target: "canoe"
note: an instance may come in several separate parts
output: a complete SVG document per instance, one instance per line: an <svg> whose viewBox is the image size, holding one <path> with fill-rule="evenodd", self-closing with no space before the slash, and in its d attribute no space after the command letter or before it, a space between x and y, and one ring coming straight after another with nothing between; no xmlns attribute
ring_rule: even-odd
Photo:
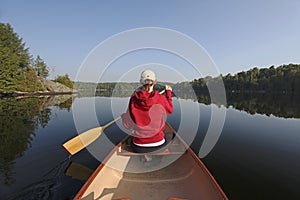
<svg viewBox="0 0 300 200"><path fill-rule="evenodd" d="M171 143L164 150L151 154L151 161L145 161L145 155L131 152L129 143L131 138L127 137L116 146L93 173L86 182L77 194L74 199L93 200L95 199L100 200L181 200L219 200L224 200L228 199L222 189L209 171L202 162L170 125L166 123L165 132L172 132L175 136Z"/></svg>

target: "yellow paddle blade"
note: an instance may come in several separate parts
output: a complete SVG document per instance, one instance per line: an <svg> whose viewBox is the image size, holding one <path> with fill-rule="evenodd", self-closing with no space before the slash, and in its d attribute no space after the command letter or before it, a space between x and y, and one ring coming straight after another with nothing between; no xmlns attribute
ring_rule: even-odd
<svg viewBox="0 0 300 200"><path fill-rule="evenodd" d="M63 144L63 146L69 153L69 154L73 155L75 154L93 142L100 136L103 131L102 127L98 127L89 130L77 136Z"/></svg>
<svg viewBox="0 0 300 200"><path fill-rule="evenodd" d="M62 145L69 153L69 154L73 155L81 150L96 140L102 133L104 129L121 119L121 116L118 117L112 121L101 127L94 128L87 131L79 135L68 141Z"/></svg>

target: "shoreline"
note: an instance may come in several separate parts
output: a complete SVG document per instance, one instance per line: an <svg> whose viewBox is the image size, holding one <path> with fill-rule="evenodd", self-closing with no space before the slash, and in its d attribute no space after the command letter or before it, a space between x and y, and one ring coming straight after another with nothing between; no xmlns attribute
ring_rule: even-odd
<svg viewBox="0 0 300 200"><path fill-rule="evenodd" d="M65 95L78 94L78 91L61 92L47 91L28 92L14 91L16 92L8 93L0 93L0 97L15 97L26 96L30 97L41 96L60 95Z"/></svg>

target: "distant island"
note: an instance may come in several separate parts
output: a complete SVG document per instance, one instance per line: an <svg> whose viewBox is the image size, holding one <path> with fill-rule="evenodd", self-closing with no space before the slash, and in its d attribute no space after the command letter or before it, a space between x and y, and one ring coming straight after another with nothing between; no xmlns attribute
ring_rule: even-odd
<svg viewBox="0 0 300 200"><path fill-rule="evenodd" d="M39 55L34 59L32 55L29 54L29 49L25 48L25 44L19 36L14 32L12 27L8 24L0 23L0 96L8 96L31 95L56 94L67 94L74 93L73 88L73 83L67 74L65 75L56 77L56 79L51 81L46 79L49 75L49 71L47 65Z"/></svg>

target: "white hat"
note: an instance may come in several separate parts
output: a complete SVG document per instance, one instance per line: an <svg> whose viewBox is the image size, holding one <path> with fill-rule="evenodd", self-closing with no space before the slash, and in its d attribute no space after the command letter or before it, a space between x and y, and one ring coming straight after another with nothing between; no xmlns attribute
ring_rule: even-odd
<svg viewBox="0 0 300 200"><path fill-rule="evenodd" d="M154 72L150 70L146 70L141 73L140 83L144 85L144 84L148 84L148 83L156 81L156 77Z"/></svg>

